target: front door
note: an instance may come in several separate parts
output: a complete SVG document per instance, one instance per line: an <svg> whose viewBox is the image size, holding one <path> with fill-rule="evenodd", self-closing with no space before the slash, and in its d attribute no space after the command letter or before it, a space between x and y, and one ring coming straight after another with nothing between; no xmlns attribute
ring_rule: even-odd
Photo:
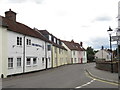
<svg viewBox="0 0 120 90"><path fill-rule="evenodd" d="M48 67L48 58L46 58L46 70Z"/></svg>

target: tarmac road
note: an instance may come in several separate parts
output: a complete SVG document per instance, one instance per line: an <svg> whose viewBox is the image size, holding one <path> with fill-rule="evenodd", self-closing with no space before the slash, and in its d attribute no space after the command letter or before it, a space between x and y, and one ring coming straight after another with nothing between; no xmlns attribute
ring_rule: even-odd
<svg viewBox="0 0 120 90"><path fill-rule="evenodd" d="M75 89L80 88L118 88L118 85L112 84L114 83L99 81L101 80L96 80L95 78L91 78L87 73L86 75L85 69L88 68L93 68L95 64L93 63L89 63L87 64L81 64L67 65L56 68L43 71L32 73L21 75L9 77L5 79L2 80L2 84L3 88L77 88ZM103 73L102 74L103 76Z"/></svg>

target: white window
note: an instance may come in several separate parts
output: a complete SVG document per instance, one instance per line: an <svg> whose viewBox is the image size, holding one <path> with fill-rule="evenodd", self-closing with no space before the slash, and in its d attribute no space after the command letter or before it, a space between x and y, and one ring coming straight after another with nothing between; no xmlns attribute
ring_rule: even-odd
<svg viewBox="0 0 120 90"><path fill-rule="evenodd" d="M73 55L75 55L75 51L73 51Z"/></svg>
<svg viewBox="0 0 120 90"><path fill-rule="evenodd" d="M59 44L59 40L57 40L57 44Z"/></svg>
<svg viewBox="0 0 120 90"><path fill-rule="evenodd" d="M26 45L31 45L31 39L27 39L26 43L28 44Z"/></svg>
<svg viewBox="0 0 120 90"><path fill-rule="evenodd" d="M17 45L22 45L22 37L17 37Z"/></svg>
<svg viewBox="0 0 120 90"><path fill-rule="evenodd" d="M50 34L49 37L50 42L52 39L50 38L52 38Z"/></svg>
<svg viewBox="0 0 120 90"><path fill-rule="evenodd" d="M8 58L8 68L13 68L13 58Z"/></svg>
<svg viewBox="0 0 120 90"><path fill-rule="evenodd" d="M31 58L27 58L27 60L26 65L29 66L31 65Z"/></svg>
<svg viewBox="0 0 120 90"><path fill-rule="evenodd" d="M48 51L52 50L51 49L51 45L47 45Z"/></svg>
<svg viewBox="0 0 120 90"><path fill-rule="evenodd" d="M37 58L33 58L33 65L36 65L37 63Z"/></svg>
<svg viewBox="0 0 120 90"><path fill-rule="evenodd" d="M17 58L17 67L21 67L21 58Z"/></svg>
<svg viewBox="0 0 120 90"><path fill-rule="evenodd" d="M56 43L56 38L54 38L54 43Z"/></svg>

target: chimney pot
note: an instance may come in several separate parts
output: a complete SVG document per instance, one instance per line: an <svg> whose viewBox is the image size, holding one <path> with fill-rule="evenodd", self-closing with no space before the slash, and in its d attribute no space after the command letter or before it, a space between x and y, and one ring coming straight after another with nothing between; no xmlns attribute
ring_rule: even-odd
<svg viewBox="0 0 120 90"><path fill-rule="evenodd" d="M74 43L74 40L72 38L71 42Z"/></svg>
<svg viewBox="0 0 120 90"><path fill-rule="evenodd" d="M83 46L83 42L80 42L80 46L82 47Z"/></svg>
<svg viewBox="0 0 120 90"><path fill-rule="evenodd" d="M5 17L11 20L16 21L16 13L14 12L10 9L8 9L10 10L5 12Z"/></svg>

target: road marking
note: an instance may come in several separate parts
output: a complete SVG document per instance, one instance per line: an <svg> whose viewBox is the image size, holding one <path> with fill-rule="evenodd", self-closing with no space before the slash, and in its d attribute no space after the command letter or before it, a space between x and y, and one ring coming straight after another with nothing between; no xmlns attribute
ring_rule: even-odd
<svg viewBox="0 0 120 90"><path fill-rule="evenodd" d="M114 85L118 85L117 86L119 85L116 83L103 80L90 76L87 72L85 72L86 76L92 79L95 79L97 81L106 83Z"/></svg>
<svg viewBox="0 0 120 90"><path fill-rule="evenodd" d="M116 83L103 80L101 80L97 78L95 78L91 76L86 72L85 71L85 75L93 80L89 81L91 82L87 82L87 83L80 86L75 87L75 89L78 89L86 86L90 84L95 81L103 82L106 83L114 85L118 85L117 86L119 85Z"/></svg>
<svg viewBox="0 0 120 90"><path fill-rule="evenodd" d="M81 88L90 84L96 80L97 79L94 79L89 82L87 82L87 83L80 86L76 87L76 89Z"/></svg>

